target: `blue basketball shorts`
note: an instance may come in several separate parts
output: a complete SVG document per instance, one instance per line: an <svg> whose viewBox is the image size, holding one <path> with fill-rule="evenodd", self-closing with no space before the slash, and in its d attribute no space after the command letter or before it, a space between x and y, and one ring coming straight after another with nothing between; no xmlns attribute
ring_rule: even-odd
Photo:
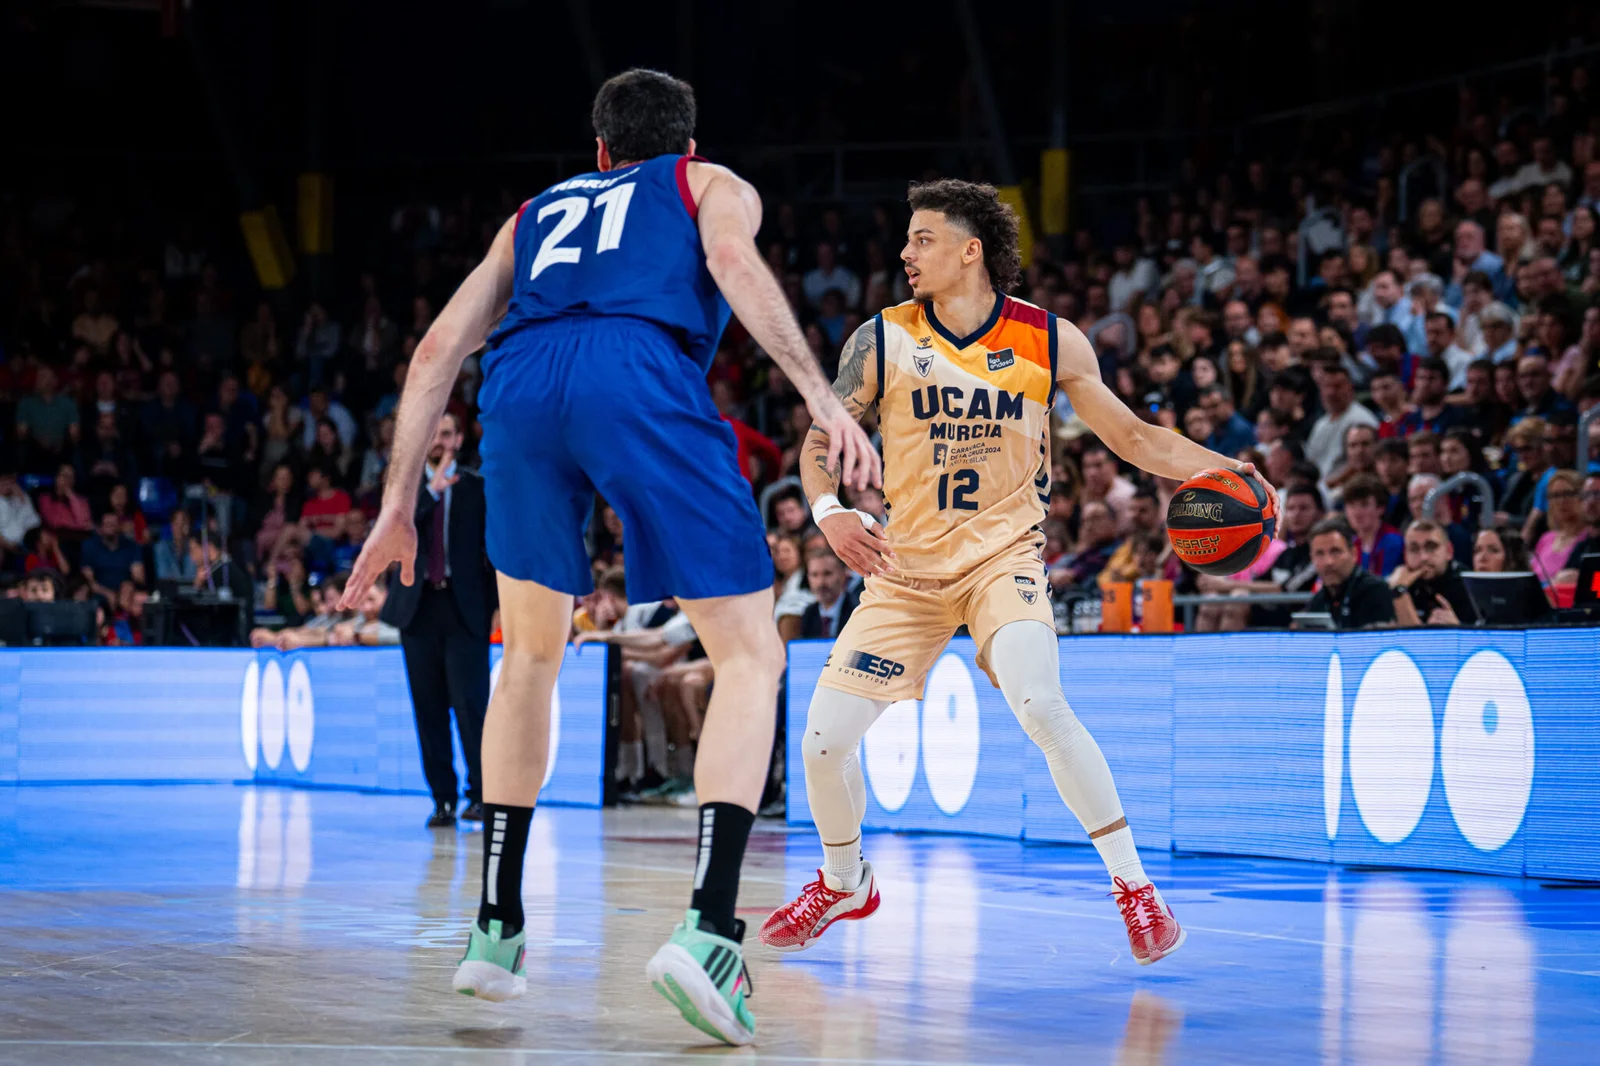
<svg viewBox="0 0 1600 1066"><path fill-rule="evenodd" d="M503 574L578 596L592 592L592 573L583 538L597 492L615 509L623 524L624 564L629 602L739 595L771 587L774 573L762 523L750 486L738 467L736 437L713 405L701 370L662 329L638 319L575 318L545 323L508 338L485 357L480 401L482 471L487 495L487 547L491 563Z"/></svg>

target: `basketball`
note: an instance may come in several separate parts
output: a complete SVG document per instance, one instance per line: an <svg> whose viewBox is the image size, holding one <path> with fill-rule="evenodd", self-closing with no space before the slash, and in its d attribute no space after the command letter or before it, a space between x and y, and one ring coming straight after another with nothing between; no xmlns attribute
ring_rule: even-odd
<svg viewBox="0 0 1600 1066"><path fill-rule="evenodd" d="M1167 519L1169 538L1175 553L1185 564L1202 573L1217 576L1234 575L1259 559L1273 539L1277 516L1275 507L1270 507L1265 489L1253 478L1218 468L1198 473L1179 486L1169 505Z"/></svg>

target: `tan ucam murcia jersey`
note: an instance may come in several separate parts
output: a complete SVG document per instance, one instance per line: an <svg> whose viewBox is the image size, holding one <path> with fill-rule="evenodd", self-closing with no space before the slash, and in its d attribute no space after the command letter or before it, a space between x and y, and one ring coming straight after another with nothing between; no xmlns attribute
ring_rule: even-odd
<svg viewBox="0 0 1600 1066"><path fill-rule="evenodd" d="M932 306L912 301L884 310L878 317L879 422L882 435L889 541L897 556L896 572L910 577L947 578L963 575L1032 533L1045 517L1049 490L1049 410L1054 397L1057 353L1055 316L1034 305L999 294L991 317L971 335L957 338L938 321Z"/></svg>

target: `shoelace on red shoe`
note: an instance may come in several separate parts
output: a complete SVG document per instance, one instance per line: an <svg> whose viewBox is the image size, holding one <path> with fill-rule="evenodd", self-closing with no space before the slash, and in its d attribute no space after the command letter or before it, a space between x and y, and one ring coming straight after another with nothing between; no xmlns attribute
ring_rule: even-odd
<svg viewBox="0 0 1600 1066"><path fill-rule="evenodd" d="M838 892L828 888L819 870L818 879L806 886L796 903L799 907L793 912L796 920L809 926L815 923L823 914L840 900L849 896L849 892Z"/></svg>
<svg viewBox="0 0 1600 1066"><path fill-rule="evenodd" d="M1165 911L1156 900L1153 882L1135 888L1120 877L1114 877L1115 890L1110 894L1118 906L1131 935L1159 934L1167 919Z"/></svg>

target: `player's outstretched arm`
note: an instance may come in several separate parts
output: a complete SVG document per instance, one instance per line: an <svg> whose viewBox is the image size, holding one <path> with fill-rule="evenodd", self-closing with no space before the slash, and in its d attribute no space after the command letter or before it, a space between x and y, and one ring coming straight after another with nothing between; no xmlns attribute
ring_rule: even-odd
<svg viewBox="0 0 1600 1066"><path fill-rule="evenodd" d="M723 168L696 162L690 168L691 191L697 193L698 224L709 270L739 321L785 372L807 403L814 422L829 431L829 458L839 460L843 482L858 488L882 484L881 463L866 434L832 392L797 323L781 289L753 241L761 220L761 203L752 186Z"/></svg>
<svg viewBox="0 0 1600 1066"><path fill-rule="evenodd" d="M1142 422L1102 381L1096 355L1084 334L1069 322L1057 321L1058 383L1066 392L1077 414L1102 441L1122 459L1156 476L1182 481L1205 469L1221 468L1256 477L1267 493L1273 512L1278 508L1277 492L1253 465L1219 454L1173 431Z"/></svg>
<svg viewBox="0 0 1600 1066"><path fill-rule="evenodd" d="M439 314L415 350L397 411L394 440L381 510L359 556L339 602L341 609L352 609L393 562L400 562L402 584L412 585L417 540L412 517L426 455L465 357L483 345L492 327L504 314L511 294L514 269L515 216L504 223L483 261L470 273Z"/></svg>
<svg viewBox="0 0 1600 1066"><path fill-rule="evenodd" d="M834 460L828 430L813 423L803 443L800 460L800 477L815 519L838 557L863 577L890 571L893 558L883 528L855 511L844 508L836 496L841 484L841 472ZM849 416L857 422L876 402L878 387L876 323L872 319L856 329L843 348L833 392Z"/></svg>

